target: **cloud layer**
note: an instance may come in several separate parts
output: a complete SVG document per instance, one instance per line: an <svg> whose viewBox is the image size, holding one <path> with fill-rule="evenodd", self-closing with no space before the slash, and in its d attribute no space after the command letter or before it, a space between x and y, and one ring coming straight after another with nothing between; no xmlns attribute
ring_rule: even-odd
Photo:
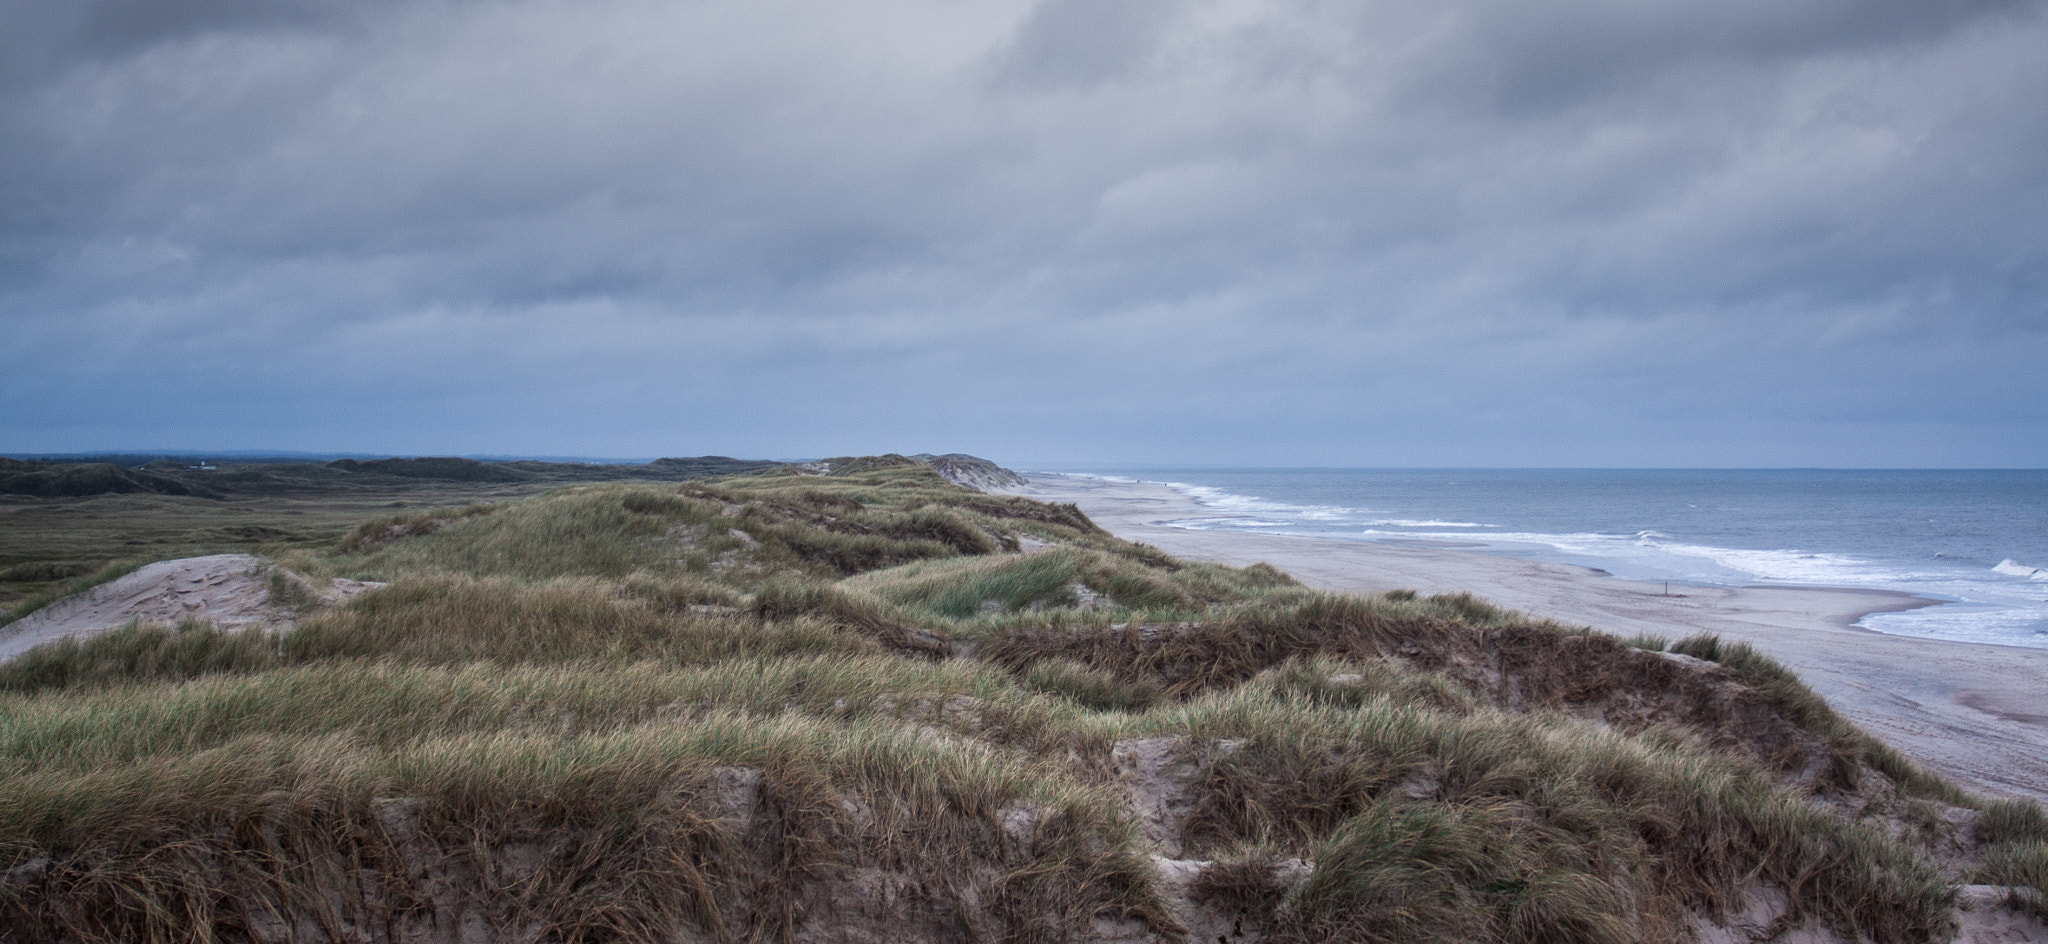
<svg viewBox="0 0 2048 944"><path fill-rule="evenodd" d="M2048 34L2048 2L1496 2L780 0L395 0L0 3L0 426L0 450L251 448L623 455L722 453L787 457L885 450L974 450L1029 465L1124 462L1505 465L2048 465Z"/></svg>

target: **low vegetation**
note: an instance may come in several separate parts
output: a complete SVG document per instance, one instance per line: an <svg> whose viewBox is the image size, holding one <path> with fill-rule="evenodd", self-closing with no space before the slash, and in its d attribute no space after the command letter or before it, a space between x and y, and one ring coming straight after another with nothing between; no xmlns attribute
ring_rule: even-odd
<svg viewBox="0 0 2048 944"><path fill-rule="evenodd" d="M780 467L781 463L720 457L670 458L639 465L544 462L488 462L453 458L342 460L322 464L285 459L205 460L196 457L104 456L72 461L33 462L0 458L0 625L79 588L74 581L108 567L135 566L157 560L236 552L273 556L295 549L324 550L367 520L403 507L401 515L438 519L447 509L493 505L563 487L604 482L680 482Z"/></svg>
<svg viewBox="0 0 2048 944"><path fill-rule="evenodd" d="M279 632L145 625L45 646L0 667L0 941L455 940L463 927L486 939L549 941L1008 940L1611 942L1681 940L1767 888L1783 896L1782 929L1808 923L1848 940L1917 943L1951 935L1958 880L2011 885L2023 907L2048 890L2048 824L2030 803L1977 804L1862 734L1768 658L1709 638L1625 641L1500 610L1465 595L1315 593L1274 569L1186 562L1106 534L1074 508L961 489L920 461L887 456L686 482L581 484L511 501L391 511L269 550L277 565L299 575L390 583ZM1960 821L1971 859L1942 852Z"/></svg>

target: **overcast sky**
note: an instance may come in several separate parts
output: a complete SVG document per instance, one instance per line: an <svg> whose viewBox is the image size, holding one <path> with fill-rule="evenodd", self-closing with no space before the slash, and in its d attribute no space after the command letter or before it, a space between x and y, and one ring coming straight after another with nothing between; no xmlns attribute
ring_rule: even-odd
<svg viewBox="0 0 2048 944"><path fill-rule="evenodd" d="M2048 466L2048 0L1193 0L0 0L0 452L247 449L453 454L813 456L963 450L1032 469L1119 465Z"/></svg>

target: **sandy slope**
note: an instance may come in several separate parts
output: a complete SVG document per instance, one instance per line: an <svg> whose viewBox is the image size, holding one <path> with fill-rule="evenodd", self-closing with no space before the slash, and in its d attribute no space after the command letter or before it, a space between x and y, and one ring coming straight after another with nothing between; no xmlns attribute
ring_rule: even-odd
<svg viewBox="0 0 2048 944"><path fill-rule="evenodd" d="M1841 711L1869 730L1963 786L1982 792L2048 798L2048 651L1889 636L1849 625L1866 613L1925 605L1922 599L1883 591L1759 587L1734 589L1675 588L1667 598L1661 585L1618 580L1590 570L1436 547L1373 544L1291 536L1177 529L1159 522L1203 514L1188 498L1163 486L1032 475L1030 486L1007 491L1049 501L1077 503L1091 518L1120 537L1154 545L1175 555L1238 564L1266 561L1313 586L1350 592L1410 588L1426 593L1468 590L1501 605L1622 635L1646 632L1675 638L1704 631L1749 642L1789 666Z"/></svg>
<svg viewBox="0 0 2048 944"><path fill-rule="evenodd" d="M260 558L243 554L227 554L156 562L143 567L133 573L80 594L53 603L0 629L0 663L11 659L35 645L72 635L92 635L135 621L171 625L188 618L227 628L291 625L295 611L269 597L269 574ZM335 579L330 589L316 590L307 585L308 596L329 603L380 585Z"/></svg>

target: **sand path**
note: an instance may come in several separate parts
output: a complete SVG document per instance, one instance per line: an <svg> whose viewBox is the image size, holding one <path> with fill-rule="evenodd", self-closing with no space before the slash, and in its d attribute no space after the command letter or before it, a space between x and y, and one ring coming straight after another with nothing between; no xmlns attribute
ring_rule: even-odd
<svg viewBox="0 0 2048 944"><path fill-rule="evenodd" d="M1030 476L1030 486L1006 491L1048 501L1077 503L1092 519L1120 537L1153 545L1178 556L1241 565L1265 561L1320 589L1367 592L1408 587L1426 593L1470 591L1500 605L1625 636L1646 632L1673 638L1704 632L1750 643L1792 668L1830 703L1868 730L1960 785L1982 793L2048 799L2048 651L1882 635L1849 625L1864 614L1926 605L1921 598L1883 591L1776 587L1724 588L1672 587L1621 580L1588 569L1437 547L1363 543L1320 538L1179 529L1162 522L1215 513L1164 486L1053 476Z"/></svg>

